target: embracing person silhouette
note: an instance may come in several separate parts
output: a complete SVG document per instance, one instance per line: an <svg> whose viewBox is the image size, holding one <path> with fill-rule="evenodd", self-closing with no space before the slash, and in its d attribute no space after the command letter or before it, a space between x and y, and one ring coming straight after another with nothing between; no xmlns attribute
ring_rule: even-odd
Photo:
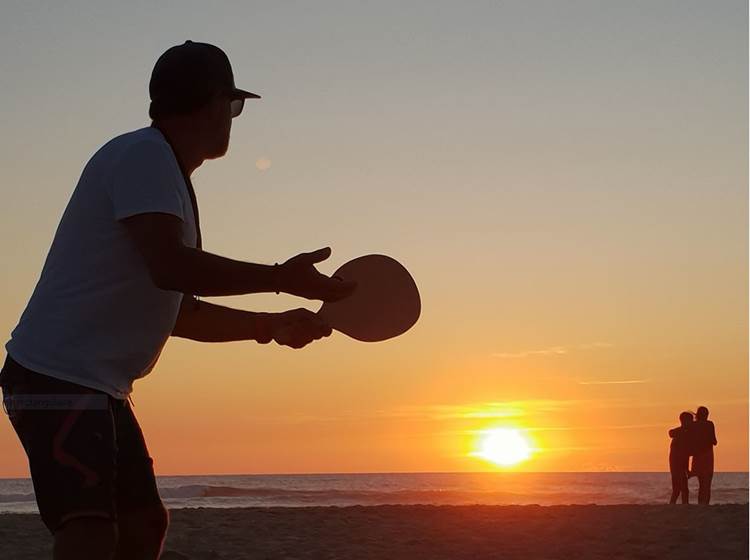
<svg viewBox="0 0 750 560"><path fill-rule="evenodd" d="M668 432L671 439L669 457L669 463L672 486L672 493L670 499L670 504L675 504L680 496L683 504L689 504L688 474L689 468L689 460L692 448L692 426L694 421L692 412L682 412L679 416L680 426L672 429Z"/></svg>
<svg viewBox="0 0 750 560"><path fill-rule="evenodd" d="M714 470L714 448L717 444L716 433L714 423L708 419L709 411L705 406L699 406L696 412L695 421L692 426L692 462L688 477L697 477L699 482L698 503L702 505L709 505L711 497L711 489Z"/></svg>
<svg viewBox="0 0 750 560"><path fill-rule="evenodd" d="M713 448L717 443L715 428L713 422L708 420L709 410L704 406L699 406L694 416L692 412L682 412L679 416L680 426L669 430L670 444L669 462L672 485L672 493L670 499L670 504L675 504L679 496L683 504L689 504L688 480L692 477L697 477L699 482L698 503L707 506L710 502L712 481L714 472L714 453Z"/></svg>

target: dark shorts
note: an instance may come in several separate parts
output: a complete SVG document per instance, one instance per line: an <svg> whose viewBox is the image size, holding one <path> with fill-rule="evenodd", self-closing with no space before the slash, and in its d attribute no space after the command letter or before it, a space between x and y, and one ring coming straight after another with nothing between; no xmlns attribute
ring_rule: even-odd
<svg viewBox="0 0 750 560"><path fill-rule="evenodd" d="M153 459L149 456L142 432L127 400L118 400L106 393L27 370L8 356L0 374L4 408L27 455L36 499L42 520L52 534L68 519L85 516L103 517L116 522L120 514L162 506L153 471Z"/></svg>

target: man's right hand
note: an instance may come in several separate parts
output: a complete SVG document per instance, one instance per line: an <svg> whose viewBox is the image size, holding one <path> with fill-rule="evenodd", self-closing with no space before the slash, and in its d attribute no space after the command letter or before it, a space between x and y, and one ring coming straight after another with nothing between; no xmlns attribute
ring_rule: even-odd
<svg viewBox="0 0 750 560"><path fill-rule="evenodd" d="M300 308L280 313L271 313L265 314L266 326L266 335L258 338L258 342L267 343L273 340L280 345L285 345L297 349L302 348L314 340L329 336L332 332L331 327L324 322L318 315L304 308Z"/></svg>
<svg viewBox="0 0 750 560"><path fill-rule="evenodd" d="M352 294L358 284L354 281L344 281L336 277L332 278L318 272L313 265L328 258L332 252L329 246L309 253L302 253L289 259L280 266L280 287L284 292L309 299L315 299L330 302L338 301Z"/></svg>

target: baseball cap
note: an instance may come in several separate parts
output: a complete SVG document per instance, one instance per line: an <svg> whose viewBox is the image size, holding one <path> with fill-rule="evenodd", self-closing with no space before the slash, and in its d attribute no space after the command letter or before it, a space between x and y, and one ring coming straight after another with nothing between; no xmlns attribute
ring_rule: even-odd
<svg viewBox="0 0 750 560"><path fill-rule="evenodd" d="M206 101L217 91L227 91L233 99L261 98L256 94L236 87L230 62L225 52L217 46L211 44L187 40L182 44L171 47L161 55L154 66L149 84L149 91L151 102L150 114L155 110L162 110L167 107L178 112L184 112L199 106Z"/></svg>

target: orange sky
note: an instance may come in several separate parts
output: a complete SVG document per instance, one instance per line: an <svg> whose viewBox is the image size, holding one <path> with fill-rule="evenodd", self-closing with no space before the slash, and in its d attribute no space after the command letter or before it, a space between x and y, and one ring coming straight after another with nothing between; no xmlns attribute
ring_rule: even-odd
<svg viewBox="0 0 750 560"><path fill-rule="evenodd" d="M241 343L206 345L178 339L171 340L155 373L137 383L133 401L159 474L228 473L449 471L494 470L496 466L473 456L481 430L502 426L519 427L535 448L532 458L517 468L525 470L665 470L668 441L665 430L677 424L677 412L705 403L711 408L718 434L717 469L746 470L746 402L743 396L732 398L730 388L707 380L691 388L674 389L674 381L686 372L697 381L706 367L725 368L731 364L717 362L713 356L693 357L694 365L679 362L668 350L657 356L646 348L597 342L584 345L521 349L537 353L513 356L473 353L459 337L429 351L435 335L430 332L431 312L427 312L419 325L400 339L374 344L362 344L337 335L300 351ZM0 425L0 448L4 449L3 476L25 476L25 457L5 422ZM600 371L606 371L608 379L635 382L601 384Z"/></svg>
<svg viewBox="0 0 750 560"><path fill-rule="evenodd" d="M0 20L0 48L15 54L3 61L3 129L0 150L4 271L0 281L0 331L7 341L34 287L58 221L87 159L109 138L147 125L147 79L158 54L188 38L216 43L230 55L238 86L263 95L234 121L228 156L205 164L193 176L207 251L266 264L329 245L334 253L318 269L331 274L342 262L367 253L391 254L411 271L421 291L423 311L418 325L399 339L366 345L336 334L299 351L251 342L210 345L172 338L153 373L135 384L134 401L158 474L440 471L478 471L498 468L473 454L482 430L509 425L521 429L535 449L530 459L516 468L534 471L667 470L668 433L682 410L708 405L718 432L717 470L748 470L748 269L747 6L741 2L638 6L627 3L486 3L467 11L462 4L376 3L366 6L322 4L302 19L291 2L255 7L184 3L184 13L121 4L98 8L27 7ZM28 476L27 461L7 419L0 418L0 477ZM208 299L246 309L273 311L318 304L282 294ZM97 25L81 23L85 12Z"/></svg>

